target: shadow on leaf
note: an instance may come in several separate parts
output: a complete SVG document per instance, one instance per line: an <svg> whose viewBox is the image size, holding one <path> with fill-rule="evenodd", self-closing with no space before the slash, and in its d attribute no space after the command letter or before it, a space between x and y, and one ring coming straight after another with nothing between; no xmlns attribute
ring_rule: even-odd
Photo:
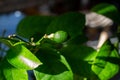
<svg viewBox="0 0 120 80"><path fill-rule="evenodd" d="M59 62L53 62L53 64L48 63L50 64L44 64L40 66L35 70L37 71L45 74L56 75L62 73L66 71L68 71L67 67L63 64Z"/></svg>
<svg viewBox="0 0 120 80"><path fill-rule="evenodd" d="M39 72L47 74L56 75L62 73L66 71L69 71L67 67L64 63L63 61L62 63L61 55L57 53L58 52L53 49L52 49L48 48L50 49L44 48L46 49L43 48L39 50L36 55L40 57L37 57L42 61L43 65L40 65L36 70Z"/></svg>
<svg viewBox="0 0 120 80"><path fill-rule="evenodd" d="M100 59L114 64L120 65L120 58L114 57L97 57L97 59Z"/></svg>

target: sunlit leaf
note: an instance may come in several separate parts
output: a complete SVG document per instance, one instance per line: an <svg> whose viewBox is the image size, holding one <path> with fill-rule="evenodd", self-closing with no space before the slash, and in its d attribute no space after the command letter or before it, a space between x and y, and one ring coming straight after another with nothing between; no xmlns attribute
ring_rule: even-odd
<svg viewBox="0 0 120 80"><path fill-rule="evenodd" d="M117 51L109 41L108 41L105 43L104 44L101 48L99 52L98 52L95 61L94 59L94 64L92 65L92 69L95 74L101 79L99 80L108 80L114 76L114 75L118 73L119 69L119 65L120 59Z"/></svg>
<svg viewBox="0 0 120 80"><path fill-rule="evenodd" d="M46 31L46 29L47 27L54 18L53 16L43 16L37 15L35 16L28 16L23 19L23 21L22 19L18 25L17 30L16 29L17 34L26 38L29 38L33 36L39 36L40 37L44 35Z"/></svg>
<svg viewBox="0 0 120 80"><path fill-rule="evenodd" d="M73 74L70 68L70 67L64 57L58 53L57 52L56 50L52 49L40 49L40 50L37 55L39 55L39 57L42 61L43 63L44 64L38 67L38 68L34 70L34 73L36 77L36 80L73 80Z"/></svg>
<svg viewBox="0 0 120 80"><path fill-rule="evenodd" d="M96 77L92 71L91 69L92 63L95 57L96 53L97 52L93 49L89 47L83 45L75 44L71 44L67 45L61 49L61 53L64 55L68 62L71 67L71 68L73 72L81 77L85 77L89 79L94 80L92 79Z"/></svg>
<svg viewBox="0 0 120 80"><path fill-rule="evenodd" d="M66 13L62 15L61 15L51 22L51 23L48 27L47 32L48 34L53 33L59 30L62 30L67 32L70 36L71 37L72 37L82 34L83 29L85 24L85 18L84 14L76 12L69 12L71 13Z"/></svg>
<svg viewBox="0 0 120 80"><path fill-rule="evenodd" d="M3 66L2 64L3 68L3 72L5 77L5 80L28 80L28 78L27 71L23 69L18 69L9 64L5 59Z"/></svg>
<svg viewBox="0 0 120 80"><path fill-rule="evenodd" d="M16 45L15 46L10 48L7 52L7 59L9 63L16 67L16 68L29 70L33 69L37 67L41 64L42 64L37 57L33 54L24 46L20 44Z"/></svg>

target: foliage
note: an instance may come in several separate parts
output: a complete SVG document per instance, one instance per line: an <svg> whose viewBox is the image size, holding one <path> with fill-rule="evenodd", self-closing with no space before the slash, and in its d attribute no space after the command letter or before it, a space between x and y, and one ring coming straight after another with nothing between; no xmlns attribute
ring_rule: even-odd
<svg viewBox="0 0 120 80"><path fill-rule="evenodd" d="M0 58L0 80L28 80L28 76L27 72L28 70L32 70L36 79L37 80L82 80L86 79L91 80L108 80L113 77L118 73L119 69L120 59L117 48L111 43L109 39L102 46L98 52L94 49L84 44L87 40L87 39L83 31L85 24L85 16L83 13L75 12L69 12L56 17L50 16L28 16L21 20L17 27L16 34L18 35L12 35L8 38L4 38L2 37L0 38L0 42L3 43L8 46L8 50L5 50L4 53L6 54L5 56ZM58 34L58 31L64 31L59 34L62 38L62 42L61 39L58 38L54 41L51 37L52 34ZM52 36L52 38L56 37L57 36ZM100 8L96 8L94 9L98 9Z"/></svg>

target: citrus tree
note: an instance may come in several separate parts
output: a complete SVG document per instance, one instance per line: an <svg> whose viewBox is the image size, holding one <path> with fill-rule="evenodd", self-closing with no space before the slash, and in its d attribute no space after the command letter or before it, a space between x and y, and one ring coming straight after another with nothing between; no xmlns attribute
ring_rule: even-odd
<svg viewBox="0 0 120 80"><path fill-rule="evenodd" d="M108 39L102 46L99 51L96 50L91 47L89 47L85 44L88 40L85 35L83 31L86 22L84 14L79 12L71 12L56 16L42 16L38 15L34 16L27 16L23 19L20 22L17 27L16 32L14 35L10 35L9 37L2 37L0 38L0 42L4 44L8 47L8 50L4 50L1 48L0 50L6 54L5 56L0 58L0 80L28 80L28 75L27 71L32 70L36 79L37 80L108 80L115 76L119 71L120 58L118 52L118 46L115 45L117 44L112 44L110 40ZM103 5L107 7L102 11L106 12L109 8L110 10L112 5L110 7L107 3ZM118 35L119 33L119 28L118 31L115 35L116 37L120 38ZM99 13L99 8L95 8L92 10L98 10ZM108 14L111 18L112 16ZM118 20L114 18L114 20ZM113 12L114 14L114 9Z"/></svg>

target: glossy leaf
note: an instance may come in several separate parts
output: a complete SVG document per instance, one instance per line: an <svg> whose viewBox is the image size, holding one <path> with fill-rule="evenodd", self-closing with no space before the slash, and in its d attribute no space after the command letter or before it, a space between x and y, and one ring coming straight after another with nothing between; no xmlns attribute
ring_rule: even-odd
<svg viewBox="0 0 120 80"><path fill-rule="evenodd" d="M71 37L72 37L82 34L83 29L85 24L85 18L84 14L75 12L69 12L71 13L66 13L58 17L54 20L52 21L50 25L49 25L47 29L47 33L50 34L60 30L66 31L70 36Z"/></svg>
<svg viewBox="0 0 120 80"><path fill-rule="evenodd" d="M40 65L37 69L34 70L35 77L36 75L36 80L73 80L73 74L70 68L70 67L65 59L61 54L60 56L60 52L59 54L56 50L48 48L44 48L40 49L40 50L37 55L39 56L40 60L42 60L43 64L44 65Z"/></svg>
<svg viewBox="0 0 120 80"><path fill-rule="evenodd" d="M45 34L46 30L47 27L54 18L53 16L29 16L25 17L23 20L22 19L18 25L17 30L16 29L17 34L26 38L31 38L29 37L35 36L39 37L39 38Z"/></svg>
<svg viewBox="0 0 120 80"><path fill-rule="evenodd" d="M5 78L5 80L28 80L28 78L27 71L23 69L18 69L9 64L7 61L4 61L3 67L4 65L3 70L3 71Z"/></svg>
<svg viewBox="0 0 120 80"><path fill-rule="evenodd" d="M33 54L24 46L20 44L19 44L15 45L15 46L10 48L7 52L7 58L8 62L17 68L22 69L30 70L35 68L39 66L41 64L42 64L37 57Z"/></svg>
<svg viewBox="0 0 120 80"><path fill-rule="evenodd" d="M101 48L99 52L98 52L96 57L94 61L94 64L92 65L92 69L95 74L101 79L99 80L108 80L114 76L114 75L118 73L119 69L119 63L120 59L117 51L109 41L108 41L105 43L104 44Z"/></svg>

